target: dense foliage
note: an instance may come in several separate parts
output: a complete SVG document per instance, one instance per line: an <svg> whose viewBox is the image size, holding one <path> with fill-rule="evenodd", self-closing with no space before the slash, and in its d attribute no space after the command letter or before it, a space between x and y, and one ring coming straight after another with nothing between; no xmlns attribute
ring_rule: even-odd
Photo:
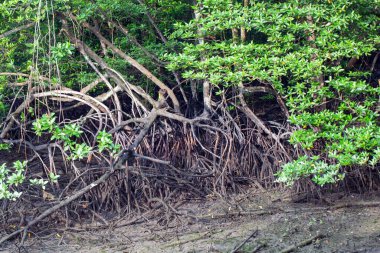
<svg viewBox="0 0 380 253"><path fill-rule="evenodd" d="M348 166L358 165L375 166L380 160L380 136L378 102L380 91L378 81L370 82L371 71L349 67L350 60L370 55L377 50L380 41L379 32L379 1L373 1L251 1L247 7L229 0L201 1L197 7L202 17L187 23L180 23L172 37L186 40L199 38L199 26L203 37L214 39L198 44L184 41L182 54L170 55L171 63L170 68L184 70L183 76L187 78L208 79L220 89L236 85L240 83L248 84L257 81L270 84L284 98L290 113L289 121L300 128L291 135L290 142L312 152L284 166L283 171L279 173L279 181L290 183L304 176L313 175L313 180L320 185L333 182L343 174ZM245 39L232 37L230 30L243 28L248 31Z"/></svg>
<svg viewBox="0 0 380 253"><path fill-rule="evenodd" d="M277 173L277 181L291 184L300 178L309 177L318 184L334 183L353 167L363 167L379 172L380 150L379 105L380 88L377 74L380 39L379 22L380 2L376 0L289 0L285 1L233 0L176 1L170 0L114 0L76 1L4 0L0 5L0 110L2 139L8 134L15 117L20 126L10 134L45 137L48 141L61 143L68 160L80 160L95 152L113 157L125 143L104 129L86 128L87 137L83 137L84 130L76 123L56 122L57 118L49 113L48 102L39 101L34 104L21 104L31 98L30 93L48 90L44 93L38 93L37 97L62 97L71 101L71 95L82 103L93 104L92 110L115 116L120 124L125 115L131 118L143 118L143 114L156 106L154 99L159 89L173 88L174 93L169 93L170 103L178 115L168 117L177 120L180 114L183 122L189 123L193 117L200 115L210 117L220 112L220 107L227 108L218 118L245 117L242 111L264 130L263 137L294 146L298 153L288 152L294 157L293 161L271 161L282 163L282 170ZM276 131L249 112L259 108L244 109L244 98L236 99L243 88L257 86L269 88L291 126L289 132L274 138ZM15 164L12 174L3 164L0 168L1 187L5 189L22 183L25 164ZM102 95L112 86L124 91L132 99L119 101L111 92L107 98L115 103L115 107L103 105ZM206 97L219 103L210 115L206 110L195 110L200 106L214 105ZM205 98L192 104L186 99L186 95ZM18 193L1 193L0 198L15 198ZM122 88L123 84L135 84L139 88ZM98 82L87 90L86 86L98 78ZM175 96L182 95L177 109ZM120 113L120 108L128 108L129 112ZM55 93L58 88L63 93Z"/></svg>

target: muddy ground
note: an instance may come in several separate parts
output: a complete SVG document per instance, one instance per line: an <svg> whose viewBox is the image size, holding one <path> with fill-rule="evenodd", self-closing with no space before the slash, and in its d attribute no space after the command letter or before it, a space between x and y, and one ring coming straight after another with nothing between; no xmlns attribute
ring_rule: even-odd
<svg viewBox="0 0 380 253"><path fill-rule="evenodd" d="M73 229L50 232L45 231L34 234L25 242L25 246L20 248L17 240L3 245L2 252L146 252L280 252L380 252L380 192L362 195L348 194L330 194L322 200L309 200L303 203L297 203L286 197L286 193L275 192L249 193L234 196L227 200L221 200L212 196L207 200L193 200L172 210L169 206L166 212L172 215L161 215L161 219L152 218L149 214L121 219L114 223L110 223L107 228L86 231L85 227L92 224L77 224ZM133 225L122 225L131 220L136 220ZM5 234L0 231L1 237Z"/></svg>

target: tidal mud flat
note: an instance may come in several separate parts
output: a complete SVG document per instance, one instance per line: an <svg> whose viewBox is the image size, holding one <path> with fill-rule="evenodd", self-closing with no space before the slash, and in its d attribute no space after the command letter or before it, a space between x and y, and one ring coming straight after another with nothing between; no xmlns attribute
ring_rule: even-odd
<svg viewBox="0 0 380 253"><path fill-rule="evenodd" d="M305 203L294 203L271 198L267 195L248 196L239 195L228 200L210 199L206 201L193 201L176 208L179 214L170 218L150 219L148 215L141 219L137 218L135 224L122 226L122 223L128 224L128 220L119 220L119 226L112 222L108 228L92 230L87 228L89 224L78 224L73 228L48 233L32 235L20 249L16 241L9 242L2 252L180 252L314 252L380 252L380 192L364 195L353 195L337 194L329 196L329 204L318 201L309 201Z"/></svg>

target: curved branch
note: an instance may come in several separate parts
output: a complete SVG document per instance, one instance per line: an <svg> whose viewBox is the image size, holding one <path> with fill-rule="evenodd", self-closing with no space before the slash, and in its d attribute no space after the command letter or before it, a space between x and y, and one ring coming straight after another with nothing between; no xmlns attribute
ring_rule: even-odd
<svg viewBox="0 0 380 253"><path fill-rule="evenodd" d="M272 87L258 86L241 87L243 93L259 93L257 92L268 93L274 95L276 98L277 102L279 105L281 109L287 118L289 118L289 112L287 108L283 99L277 91L273 88L271 84L267 84Z"/></svg>
<svg viewBox="0 0 380 253"><path fill-rule="evenodd" d="M100 114L100 111L107 113L109 115L112 122L114 126L116 125L114 117L110 111L109 112L109 108L99 101L92 97L75 91L69 90L54 90L52 91L44 92L31 95L34 97L39 97L56 96L63 97L72 98L88 105L94 109ZM69 96L65 94L70 94L73 96Z"/></svg>
<svg viewBox="0 0 380 253"><path fill-rule="evenodd" d="M118 125L113 128L108 132L112 134L118 131L127 125L133 123L144 123L147 121L143 118L134 118L132 119L128 119L130 120L123 121Z"/></svg>
<svg viewBox="0 0 380 253"><path fill-rule="evenodd" d="M106 78L108 78L108 74L104 74L104 75L98 78L92 82L81 89L80 92L85 94L89 92L89 91L95 87L100 83L105 80L103 80L103 77Z"/></svg>
<svg viewBox="0 0 380 253"><path fill-rule="evenodd" d="M241 109L251 121L255 123L258 128L265 133L275 140L277 140L278 139L276 135L264 125L260 118L257 117L254 113L248 106L244 98L243 93L244 88L242 84L240 82L239 87L239 99L241 103Z"/></svg>
<svg viewBox="0 0 380 253"><path fill-rule="evenodd" d="M134 102L135 102L146 111L146 108L142 105L140 101L138 101L131 91L132 90L144 98L150 103L154 106L156 103L146 92L139 87L133 85L128 82L123 78L121 74L109 67L105 61L100 57L90 48L82 41L76 38L74 34L70 31L68 27L67 21L63 16L62 19L63 30L66 34L71 43L80 51L84 52L94 61L99 65L101 69L105 70L110 77L116 82L116 84L126 91L130 96Z"/></svg>
<svg viewBox="0 0 380 253"><path fill-rule="evenodd" d="M81 22L82 26L88 29L101 41L105 44L114 52L129 63L130 64L137 69L160 88L167 91L168 95L173 103L174 109L176 112L180 112L180 107L179 102L172 89L171 89L161 81L142 65L134 59L126 54L118 48L111 42L104 37L96 28L91 26L90 24L86 22ZM70 12L69 17L76 21L76 17L72 14Z"/></svg>

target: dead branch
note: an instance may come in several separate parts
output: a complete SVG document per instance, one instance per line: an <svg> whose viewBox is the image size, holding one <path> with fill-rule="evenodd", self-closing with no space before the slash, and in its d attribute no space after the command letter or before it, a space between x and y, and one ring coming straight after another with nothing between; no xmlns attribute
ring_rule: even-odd
<svg viewBox="0 0 380 253"><path fill-rule="evenodd" d="M380 53L377 53L375 56L371 65L370 71L371 71L372 73L375 68L377 61L379 57Z"/></svg>
<svg viewBox="0 0 380 253"><path fill-rule="evenodd" d="M146 121L146 119L144 118L133 118L125 121L123 121L116 126L108 132L112 134L115 133L129 124L134 123L145 123Z"/></svg>
<svg viewBox="0 0 380 253"><path fill-rule="evenodd" d="M36 146L30 142L25 140L20 139L20 140L2 139L0 139L0 143L3 142L3 143L14 144L22 144L27 146L32 150L36 152L39 151L44 150L50 147L55 147L59 145L59 143L55 143L41 144Z"/></svg>
<svg viewBox="0 0 380 253"><path fill-rule="evenodd" d="M57 90L53 90L55 91L43 92L32 95L36 98L41 97L47 97L54 96L68 98L72 99L77 100L87 105L96 111L99 116L99 129L102 129L103 124L102 121L101 112L106 112L115 127L116 123L113 115L109 110L107 106L91 97L87 95L83 94L79 92L71 91ZM67 95L65 94L70 94L73 96Z"/></svg>
<svg viewBox="0 0 380 253"><path fill-rule="evenodd" d="M40 76L34 77L34 73L28 74L23 73L19 72L0 72L0 76L10 76L21 77L25 77L29 78L29 82L28 80L29 83L31 79L35 78L40 81L45 81L50 83L52 81L48 78L43 76Z"/></svg>
<svg viewBox="0 0 380 253"><path fill-rule="evenodd" d="M30 95L28 96L27 96L22 104L21 103L13 113L9 112L9 114L5 120L4 122L7 122L0 135L0 139L4 139L7 134L13 126L15 122L15 118L26 108L27 108L33 99Z"/></svg>
<svg viewBox="0 0 380 253"><path fill-rule="evenodd" d="M109 99L114 93L114 92L117 93L121 91L123 91L122 90L120 86L116 86L113 90L110 90L95 97L93 98L100 102L103 102ZM84 104L80 102L77 103L77 104L60 109L60 110L65 111L71 110L80 106ZM65 99L65 101L73 101L73 99ZM80 93L86 94L88 92L83 92L81 89ZM59 97L57 100L63 101ZM52 96L51 100L55 99ZM86 87L88 87L87 85Z"/></svg>
<svg viewBox="0 0 380 253"><path fill-rule="evenodd" d="M290 246L287 248L279 252L282 253L288 253L293 251L297 249L298 248L305 246L313 242L314 240L319 239L325 237L323 234L318 233L318 234L297 244Z"/></svg>
<svg viewBox="0 0 380 253"><path fill-rule="evenodd" d="M282 97L281 96L272 86L271 84L266 83L266 84L271 87L261 86L251 86L245 87L247 86L242 87L243 91L243 93L259 93L257 92L268 93L274 95L276 99L278 104L283 112L288 119L289 115L289 112Z"/></svg>
<svg viewBox="0 0 380 253"><path fill-rule="evenodd" d="M30 75L31 74L27 74L19 72L0 72L0 76L15 76L28 77L29 79Z"/></svg>
<svg viewBox="0 0 380 253"><path fill-rule="evenodd" d="M175 246L180 245L191 242L199 240L205 238L205 236L207 236L212 232L210 231L206 231L208 232L204 232L200 234L199 235L194 237L195 238L180 240L181 241L176 241L167 245L164 246L164 248L170 248Z"/></svg>
<svg viewBox="0 0 380 253"><path fill-rule="evenodd" d="M307 208L286 209L278 208L258 209L243 211L235 211L224 213L216 213L199 216L196 218L201 220L209 218L213 219L217 219L226 217L237 216L263 215L272 215L278 213L286 213L309 212L325 212L331 210L353 207L375 207L380 206L380 202L375 201L373 202L358 202L338 204L333 206L327 207L318 207L320 206Z"/></svg>
<svg viewBox="0 0 380 253"><path fill-rule="evenodd" d="M255 230L243 241L230 252L232 253L234 253L238 252L239 249L245 244L253 237L257 236L258 232L258 229Z"/></svg>
<svg viewBox="0 0 380 253"><path fill-rule="evenodd" d="M344 203L336 205L329 207L329 209L339 209L353 207L373 207L380 206L380 202L379 201L376 201L372 202L354 202Z"/></svg>
<svg viewBox="0 0 380 253"><path fill-rule="evenodd" d="M262 247L266 246L266 243L259 243L259 245L258 245L253 249L252 250L250 253L254 253L259 251L257 250L260 250Z"/></svg>
<svg viewBox="0 0 380 253"><path fill-rule="evenodd" d="M114 78L116 82L119 82L119 84L130 96L133 102L137 104L142 108L144 108L144 111L148 111L146 109L138 99L133 95L132 91L134 92L143 98L150 103L153 107L157 107L157 101L156 101L141 88L141 87L133 85L124 79L122 75L120 73L113 69L109 67L106 68L106 69L108 73L112 73L112 77Z"/></svg>
<svg viewBox="0 0 380 253"><path fill-rule="evenodd" d="M55 87L48 87L51 89L56 88L58 89L47 92L35 93L44 88L38 86L31 88L28 92L28 94L24 100L12 113L10 111L4 122L6 123L0 135L0 139L4 138L13 126L19 114L24 110L29 107L29 105L35 98L42 97L53 97L51 96L63 97L70 100L78 100L87 105L93 108L97 108L98 113L100 116L100 110L109 114L111 120L114 122L114 119L111 113L105 105L93 98L87 95L72 90L68 88L59 86ZM74 96L64 95L67 94L71 94Z"/></svg>
<svg viewBox="0 0 380 253"><path fill-rule="evenodd" d="M269 93L275 95L273 90L267 87L263 86L243 86L242 89L243 93Z"/></svg>

